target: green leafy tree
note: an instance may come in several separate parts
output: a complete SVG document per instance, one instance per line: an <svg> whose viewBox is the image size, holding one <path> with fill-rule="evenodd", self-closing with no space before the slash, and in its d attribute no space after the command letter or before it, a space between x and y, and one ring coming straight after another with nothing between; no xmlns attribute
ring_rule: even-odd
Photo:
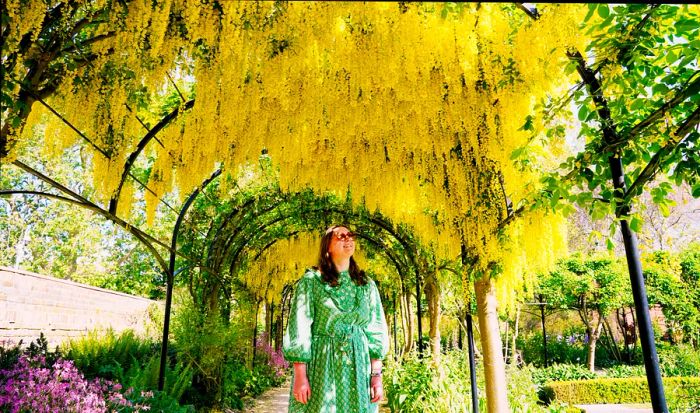
<svg viewBox="0 0 700 413"><path fill-rule="evenodd" d="M681 253L676 255L663 251L657 251L645 256L645 278L649 288L649 302L660 305L665 318L666 332L672 343L689 342L697 347L700 331L700 270L700 251L697 242Z"/></svg>
<svg viewBox="0 0 700 413"><path fill-rule="evenodd" d="M590 258L577 254L561 262L556 269L545 276L539 287L539 292L552 307L577 311L585 327L588 340L588 350L587 365L592 372L595 368L595 354L596 346L603 331L604 318L626 303L632 301L626 283L624 272L619 263L609 258Z"/></svg>

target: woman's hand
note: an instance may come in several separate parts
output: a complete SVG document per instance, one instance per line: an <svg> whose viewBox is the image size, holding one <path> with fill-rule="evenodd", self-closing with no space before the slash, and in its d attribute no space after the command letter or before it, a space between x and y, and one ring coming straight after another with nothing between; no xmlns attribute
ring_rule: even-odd
<svg viewBox="0 0 700 413"><path fill-rule="evenodd" d="M302 363L294 363L294 378L293 395L296 400L303 404L307 404L311 396L311 391L309 383L306 372L306 365Z"/></svg>
<svg viewBox="0 0 700 413"><path fill-rule="evenodd" d="M370 380L370 397L372 403L376 403L382 399L384 395L383 389L382 378L381 376L372 376Z"/></svg>

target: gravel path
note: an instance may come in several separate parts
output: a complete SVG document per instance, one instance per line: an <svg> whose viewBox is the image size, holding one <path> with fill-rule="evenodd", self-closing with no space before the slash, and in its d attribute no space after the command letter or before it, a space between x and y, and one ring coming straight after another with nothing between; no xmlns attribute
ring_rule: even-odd
<svg viewBox="0 0 700 413"><path fill-rule="evenodd" d="M270 389L254 401L254 404L244 413L286 413L288 408L290 380L279 387ZM384 404L379 411L381 413L390 413L390 410Z"/></svg>

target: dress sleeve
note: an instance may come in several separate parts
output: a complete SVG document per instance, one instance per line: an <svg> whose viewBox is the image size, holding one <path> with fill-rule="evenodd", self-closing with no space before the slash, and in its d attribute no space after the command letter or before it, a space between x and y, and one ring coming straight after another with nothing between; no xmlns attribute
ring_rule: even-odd
<svg viewBox="0 0 700 413"><path fill-rule="evenodd" d="M374 282L370 280L370 292L369 296L370 302L370 321L364 331L368 341L369 353L371 359L384 359L389 349L389 345L388 328L386 322L385 315L378 290Z"/></svg>
<svg viewBox="0 0 700 413"><path fill-rule="evenodd" d="M292 302L286 331L283 338L283 350L284 358L290 362L303 362L308 363L311 359L311 328L313 321L313 305L312 296L313 278L308 272L298 283Z"/></svg>

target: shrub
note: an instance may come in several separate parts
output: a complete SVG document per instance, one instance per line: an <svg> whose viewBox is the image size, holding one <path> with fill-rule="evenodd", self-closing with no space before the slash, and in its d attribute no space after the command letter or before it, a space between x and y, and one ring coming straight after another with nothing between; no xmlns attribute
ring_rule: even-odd
<svg viewBox="0 0 700 413"><path fill-rule="evenodd" d="M47 364L45 358L41 356L33 358L22 355L12 369L0 371L1 375L5 378L4 383L0 388L0 406L3 411L19 412L52 413L58 411L69 413L99 413L116 410L127 412L139 412L148 410L149 406L145 404L135 404L128 400L119 392L121 386L108 381L97 379L89 381L79 372L70 360L57 359L52 365Z"/></svg>
<svg viewBox="0 0 700 413"><path fill-rule="evenodd" d="M650 403L649 391L646 378L639 377L637 378L606 378L576 381L565 381L548 383L544 388L544 401L549 402L553 400L575 404L625 403ZM677 399L690 399L697 386L700 386L700 378L681 378L676 377L662 379L667 394Z"/></svg>
<svg viewBox="0 0 700 413"><path fill-rule="evenodd" d="M572 330L562 335L547 335L548 364L564 364L585 363L587 355L586 340L585 336ZM544 367L543 341L541 332L535 332L527 336L520 336L517 340L517 348L522 351L524 361L537 367Z"/></svg>
<svg viewBox="0 0 700 413"><path fill-rule="evenodd" d="M694 350L690 345L681 344L679 345L671 345L664 343L660 343L657 348L659 359L659 365L663 376L670 377L700 377L700 350Z"/></svg>
<svg viewBox="0 0 700 413"><path fill-rule="evenodd" d="M540 400L545 400L544 386L548 383L553 382L573 380L579 380L592 379L597 377L597 375L581 365L565 364L556 364L544 369L532 369L532 379L536 387L537 394Z"/></svg>
<svg viewBox="0 0 700 413"><path fill-rule="evenodd" d="M118 335L110 329L103 332L96 330L90 332L85 336L75 339L71 339L65 347L66 357L74 361L77 368L88 378L100 377L112 380L122 378L122 372L130 369L133 364L144 364L153 354L159 350L157 343L151 343L137 337L132 330L127 330Z"/></svg>
<svg viewBox="0 0 700 413"><path fill-rule="evenodd" d="M160 344L147 341L136 336L133 331L127 330L118 335L111 329L104 332L93 331L80 338L70 340L66 346L66 358L73 360L77 368L88 378L98 377L119 382L126 388L133 388L139 391L153 392L157 389L160 369ZM192 384L192 368L172 361L166 370L165 385L162 394L156 393L159 403L171 404L167 399L180 400L185 390Z"/></svg>
<svg viewBox="0 0 700 413"><path fill-rule="evenodd" d="M289 363L285 360L281 350L277 351L269 344L267 334L263 332L256 342L256 354L254 362L255 367L260 367L260 372L270 377L273 386L277 386L283 382L288 372L290 367Z"/></svg>
<svg viewBox="0 0 700 413"><path fill-rule="evenodd" d="M640 366L618 365L606 369L604 373L605 377L612 378L640 377L644 377L646 374L644 365Z"/></svg>
<svg viewBox="0 0 700 413"><path fill-rule="evenodd" d="M4 341L0 341L0 370L8 370L12 368L17 362L22 353L21 345L22 341L16 344L9 341Z"/></svg>
<svg viewBox="0 0 700 413"><path fill-rule="evenodd" d="M439 372L431 362L430 355L426 355L424 359L418 358L416 353L411 353L399 362L389 359L385 361L386 367L386 373L384 381L389 407L394 412L422 412L431 413L444 412L457 413L468 412L472 403L471 398L468 355L465 351L455 350L442 354ZM483 389L483 378L479 369L477 379L479 387ZM486 410L485 399L481 396L479 400L480 410ZM483 390L478 394L483 397Z"/></svg>

